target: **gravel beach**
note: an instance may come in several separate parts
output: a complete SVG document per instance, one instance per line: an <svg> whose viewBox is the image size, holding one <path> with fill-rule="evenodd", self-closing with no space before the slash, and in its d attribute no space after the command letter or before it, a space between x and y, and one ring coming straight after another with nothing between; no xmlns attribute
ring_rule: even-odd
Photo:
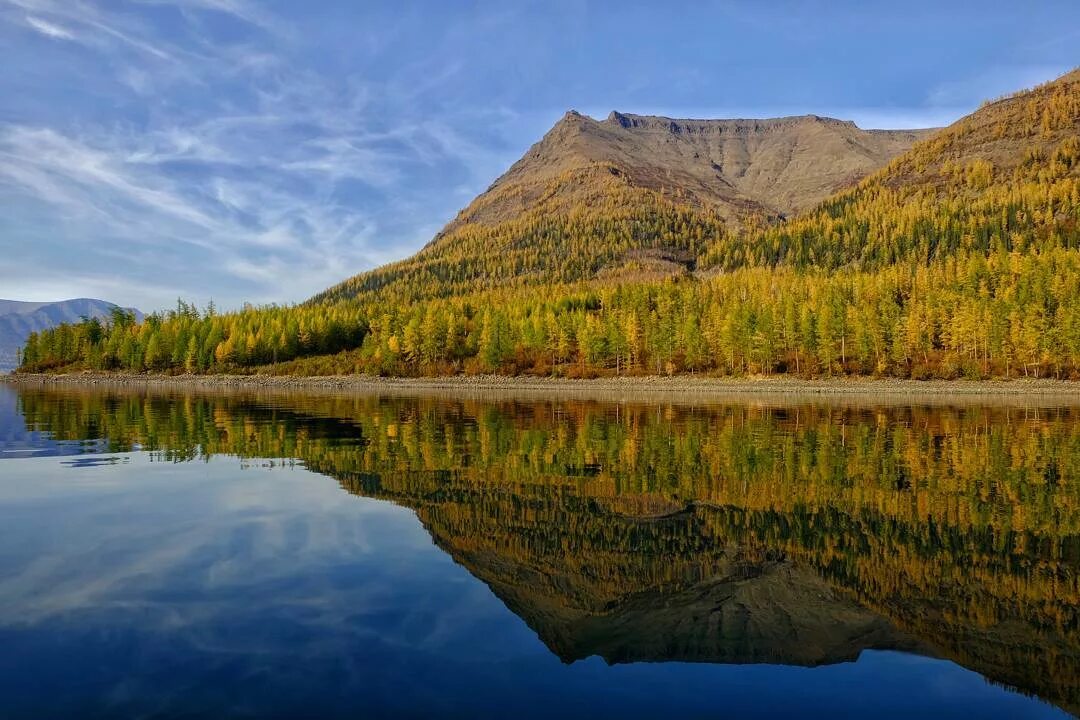
<svg viewBox="0 0 1080 720"><path fill-rule="evenodd" d="M657 395L683 398L749 395L794 395L911 397L916 396L979 397L998 396L1032 397L1080 405L1080 382L1039 379L988 381L920 381L896 379L847 378L843 379L804 379L784 377L726 378L681 376L653 376L583 379L483 375L428 378L381 377L360 375L311 377L261 375L168 375L83 372L66 374L16 374L0 376L0 382L25 387L125 388L317 391L415 394L493 391L534 395Z"/></svg>

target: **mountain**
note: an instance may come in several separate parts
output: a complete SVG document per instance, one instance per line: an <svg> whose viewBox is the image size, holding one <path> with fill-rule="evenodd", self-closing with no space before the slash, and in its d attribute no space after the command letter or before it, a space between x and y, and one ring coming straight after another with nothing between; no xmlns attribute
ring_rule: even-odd
<svg viewBox="0 0 1080 720"><path fill-rule="evenodd" d="M847 123L811 117L763 121L676 121L616 114L601 122L572 113L414 257L357 276L298 307L253 309L226 315L179 314L151 327L88 341L55 333L28 350L27 369L92 368L218 372L273 365L266 373L429 375L490 373L578 376L702 373L717 375L888 376L922 379L1046 377L1080 380L1080 132L1080 70L995 101L933 134L864 132ZM852 185L826 195L875 163L886 163Z"/></svg>
<svg viewBox="0 0 1080 720"><path fill-rule="evenodd" d="M30 333L49 329L64 323L79 323L83 317L103 319L109 319L112 310L118 306L112 303L96 299L81 298L55 302L26 302L0 299L0 372L10 371L18 365L18 353ZM138 310L128 309L134 314L137 321L141 322L143 316Z"/></svg>
<svg viewBox="0 0 1080 720"><path fill-rule="evenodd" d="M886 164L932 131L861 130L854 123L811 115L760 120L684 120L613 112L601 122L571 110L513 166L468 206L413 258L356 276L315 299L339 299L377 290L407 299L512 284L538 284L580 280L622 270L629 263L638 274L690 267L709 243L746 223L770 223L813 205Z"/></svg>
<svg viewBox="0 0 1080 720"><path fill-rule="evenodd" d="M571 110L549 133L506 172L457 221L494 223L507 219L514 209L512 204L501 214L492 211L497 205L495 198L515 195L528 197L537 187L570 171L607 163L624 172L632 185L654 190L677 190L696 204L716 207L723 215L736 216L749 210L767 214L788 215L819 201L883 165L931 131L860 130L853 122L811 115L759 120L685 120L612 112L605 121L597 121Z"/></svg>

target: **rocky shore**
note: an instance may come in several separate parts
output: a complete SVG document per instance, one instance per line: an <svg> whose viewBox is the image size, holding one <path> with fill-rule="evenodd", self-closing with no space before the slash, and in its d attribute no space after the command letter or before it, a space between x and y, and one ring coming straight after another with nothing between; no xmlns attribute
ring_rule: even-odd
<svg viewBox="0 0 1080 720"><path fill-rule="evenodd" d="M502 391L533 394L641 394L689 397L777 394L794 395L909 396L1031 396L1080 403L1080 382L1039 379L999 381L920 381L896 379L847 378L841 379L806 379L782 377L723 378L683 376L654 376L581 379L484 375L425 378L383 377L360 375L312 377L259 375L167 375L82 372L67 374L17 374L0 376L0 382L27 387L100 387L248 390L283 390L381 393L415 393L469 391Z"/></svg>

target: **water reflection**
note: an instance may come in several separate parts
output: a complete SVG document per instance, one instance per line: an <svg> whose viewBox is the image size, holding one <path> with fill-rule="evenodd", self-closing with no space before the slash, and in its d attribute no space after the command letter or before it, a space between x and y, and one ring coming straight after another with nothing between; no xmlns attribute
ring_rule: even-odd
<svg viewBox="0 0 1080 720"><path fill-rule="evenodd" d="M818 666L853 660L866 650L896 650L952 660L996 682L1036 695L1074 713L1080 704L1080 410L1067 407L870 405L820 402L696 405L280 395L206 394L149 395L131 392L21 391L17 402L25 433L16 438L24 449L79 448L100 453L73 462L123 462L125 453L145 448L155 460L183 463L225 454L251 459L293 458L357 495L390 501L414 511L437 546L484 584L564 662L598 655L609 663L651 661Z"/></svg>

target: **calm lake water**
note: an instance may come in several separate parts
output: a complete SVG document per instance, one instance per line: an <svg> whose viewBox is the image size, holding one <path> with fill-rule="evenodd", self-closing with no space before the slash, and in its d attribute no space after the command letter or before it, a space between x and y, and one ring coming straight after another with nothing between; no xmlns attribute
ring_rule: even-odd
<svg viewBox="0 0 1080 720"><path fill-rule="evenodd" d="M0 717L763 717L1063 717L1080 709L1080 410L1045 401L977 404L761 399L692 404L492 399L19 390L0 385Z"/></svg>

